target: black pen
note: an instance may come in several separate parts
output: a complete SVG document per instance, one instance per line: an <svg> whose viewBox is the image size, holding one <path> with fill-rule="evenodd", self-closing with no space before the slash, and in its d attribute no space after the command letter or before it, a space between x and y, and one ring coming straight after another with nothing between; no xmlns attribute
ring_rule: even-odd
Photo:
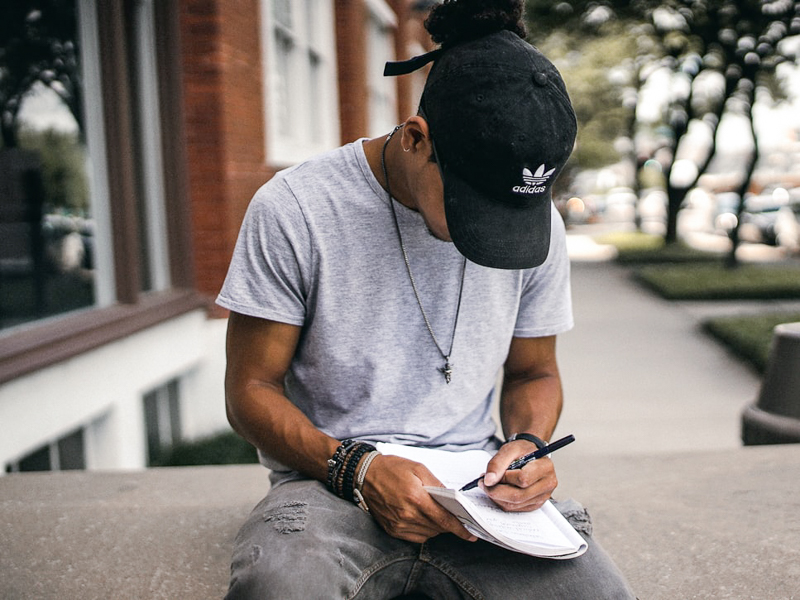
<svg viewBox="0 0 800 600"><path fill-rule="evenodd" d="M532 461L546 456L554 451L567 445L575 441L574 435L570 434L535 451L521 457L513 461L509 466L507 470L521 469L527 464ZM466 491L475 488L483 477L483 475L464 485L459 491Z"/></svg>

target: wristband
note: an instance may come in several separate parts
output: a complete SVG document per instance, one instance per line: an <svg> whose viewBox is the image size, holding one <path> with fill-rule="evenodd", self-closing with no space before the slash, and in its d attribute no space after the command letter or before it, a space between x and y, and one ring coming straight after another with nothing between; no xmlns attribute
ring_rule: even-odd
<svg viewBox="0 0 800 600"><path fill-rule="evenodd" d="M540 449L546 446L547 442L544 441L540 438L534 435L529 433L522 432L520 433L515 433L508 437L503 444L509 443L513 441L522 439L533 443Z"/></svg>

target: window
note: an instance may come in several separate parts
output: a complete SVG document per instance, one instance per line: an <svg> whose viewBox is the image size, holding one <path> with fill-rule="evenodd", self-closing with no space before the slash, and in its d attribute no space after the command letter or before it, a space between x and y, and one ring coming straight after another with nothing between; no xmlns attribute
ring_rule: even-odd
<svg viewBox="0 0 800 600"><path fill-rule="evenodd" d="M262 30L265 52L265 108L267 127L267 156L272 163L280 166L296 163L311 155L336 146L338 142L339 122L338 123L335 49L333 37L333 9L331 0L262 0Z"/></svg>
<svg viewBox="0 0 800 600"><path fill-rule="evenodd" d="M79 429L51 443L44 445L18 460L6 464L5 472L10 473L19 472L42 471L77 470L84 469L86 465L85 450L84 429Z"/></svg>
<svg viewBox="0 0 800 600"><path fill-rule="evenodd" d="M192 291L193 284L180 81L178 3L149 0L67 0L46 3L22 0L0 4L0 134L0 383L202 306L202 299Z"/></svg>
<svg viewBox="0 0 800 600"><path fill-rule="evenodd" d="M381 135L393 128L397 121L396 86L396 78L383 76L384 65L388 61L395 60L395 52L394 43L395 37L396 17L382 0L370 0L368 4L369 12L367 47L368 64L367 68L369 124L369 135L374 136Z"/></svg>
<svg viewBox="0 0 800 600"><path fill-rule="evenodd" d="M0 152L0 193L3 197L0 215L0 235L5 240L0 251L0 329L88 307L109 305L118 300L114 282L121 274L115 273L113 240L103 124L102 87L97 16L93 2L81 0L44 4L30 0L4 4L0 14L20 26L2 40L5 52L0 60L0 98L2 114L2 145ZM125 21L130 24L126 43L133 114L132 141L135 159L134 190L138 260L138 291L164 290L170 286L165 215L153 0L131 0L125 4Z"/></svg>
<svg viewBox="0 0 800 600"><path fill-rule="evenodd" d="M144 395L144 413L147 438L148 465L156 464L166 451L181 439L181 431L179 381L176 379Z"/></svg>
<svg viewBox="0 0 800 600"><path fill-rule="evenodd" d="M0 60L0 102L2 137L0 149L0 281L0 329L93 305L96 301L97 275L94 262L94 205L87 166L90 160L87 144L85 108L81 100L86 91L82 83L86 51L79 34L78 8L75 1L46 4L23 1L3 4L0 19L18 26L10 30L4 27Z"/></svg>

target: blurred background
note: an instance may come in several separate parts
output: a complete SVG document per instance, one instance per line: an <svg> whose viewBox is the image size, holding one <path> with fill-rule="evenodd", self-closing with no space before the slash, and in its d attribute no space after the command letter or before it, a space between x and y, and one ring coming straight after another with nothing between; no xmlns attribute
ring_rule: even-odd
<svg viewBox="0 0 800 600"><path fill-rule="evenodd" d="M279 170L319 152L359 138L382 135L415 111L426 73L384 79L383 62L417 55L433 47L421 24L433 2L421 0L17 0L0 4L0 459L4 471L143 468L149 465L255 461L255 453L229 432L223 398L225 313L212 304L224 278L243 214L255 190ZM639 283L668 299L800 299L800 2L785 0L640 2L527 2L528 39L555 62L565 79L580 122L576 148L553 197L568 227L574 261L611 261L632 270ZM703 327L761 373L774 323L800 319L800 314L763 315L759 319L709 320Z"/></svg>

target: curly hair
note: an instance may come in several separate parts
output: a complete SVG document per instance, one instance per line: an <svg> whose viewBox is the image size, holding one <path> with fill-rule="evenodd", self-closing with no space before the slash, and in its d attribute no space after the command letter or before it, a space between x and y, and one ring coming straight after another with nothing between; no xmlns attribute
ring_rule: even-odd
<svg viewBox="0 0 800 600"><path fill-rule="evenodd" d="M526 38L527 32L523 19L524 2L520 0L446 0L434 7L425 22L425 27L435 42L445 48L503 30L509 30L522 38Z"/></svg>

